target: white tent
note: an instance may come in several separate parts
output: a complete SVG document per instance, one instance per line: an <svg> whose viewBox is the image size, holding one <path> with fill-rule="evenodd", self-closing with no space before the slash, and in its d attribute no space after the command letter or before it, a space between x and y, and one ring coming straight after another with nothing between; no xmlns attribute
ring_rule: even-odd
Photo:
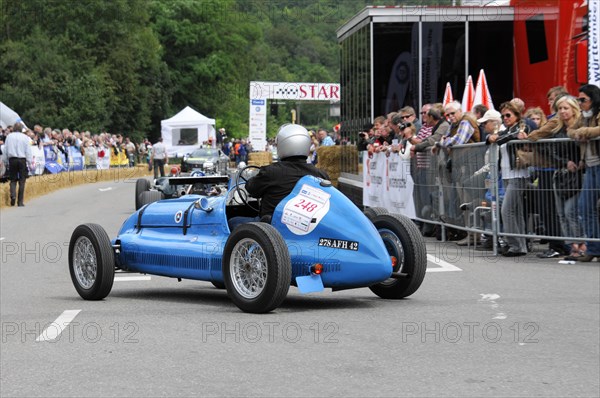
<svg viewBox="0 0 600 398"><path fill-rule="evenodd" d="M13 125L17 122L21 122L24 124L20 116L14 111L9 107L0 101L0 125L3 129L9 126Z"/></svg>
<svg viewBox="0 0 600 398"><path fill-rule="evenodd" d="M200 145L211 137L213 142L216 142L215 124L215 120L206 117L188 106L182 110L171 118L161 121L161 135L170 157L176 154L181 155L192 151L200 147Z"/></svg>

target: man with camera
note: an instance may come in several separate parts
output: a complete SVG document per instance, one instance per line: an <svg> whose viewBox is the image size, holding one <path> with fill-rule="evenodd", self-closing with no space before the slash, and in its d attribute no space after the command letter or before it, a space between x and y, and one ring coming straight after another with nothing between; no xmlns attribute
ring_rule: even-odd
<svg viewBox="0 0 600 398"><path fill-rule="evenodd" d="M358 134L357 150L360 152L363 151L367 150L368 145L372 143L373 125L374 124L368 123L363 126L363 131Z"/></svg>
<svg viewBox="0 0 600 398"><path fill-rule="evenodd" d="M403 123L409 123L415 126L415 130L418 132L421 128L421 124L419 120L416 116L416 113L413 107L409 106L404 106L406 107L401 108L398 113L402 119Z"/></svg>

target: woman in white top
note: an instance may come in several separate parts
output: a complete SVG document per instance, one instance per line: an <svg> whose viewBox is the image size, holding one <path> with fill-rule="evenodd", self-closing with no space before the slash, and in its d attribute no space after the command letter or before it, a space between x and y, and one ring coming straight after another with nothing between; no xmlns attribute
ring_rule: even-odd
<svg viewBox="0 0 600 398"><path fill-rule="evenodd" d="M527 126L521 118L520 110L508 101L500 105L500 111L505 128L497 135L491 135L487 137L487 143L495 143L500 146L500 166L502 178L505 189L505 194L501 209L503 229L504 233L521 234L526 234L526 227L524 209L524 195L528 185L529 171L525 168L517 168L517 160L516 151L518 146L513 143L509 144L510 141L521 140L526 140L529 130ZM527 243L524 237L507 236L508 250L502 253L503 256L510 257L522 256L527 254Z"/></svg>

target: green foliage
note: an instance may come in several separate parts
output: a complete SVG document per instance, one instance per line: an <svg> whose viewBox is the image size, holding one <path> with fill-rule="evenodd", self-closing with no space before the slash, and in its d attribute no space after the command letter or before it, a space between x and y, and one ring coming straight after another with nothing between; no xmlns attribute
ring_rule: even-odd
<svg viewBox="0 0 600 398"><path fill-rule="evenodd" d="M47 126L119 132L150 131L162 117L170 90L164 65L161 58L161 47L156 35L149 26L149 14L144 0L89 0L82 2L43 0L33 0L25 2L4 1L1 5L3 27L0 45L0 68L5 72L0 75L0 95L4 101L19 112L29 124L39 123Z"/></svg>
<svg viewBox="0 0 600 398"><path fill-rule="evenodd" d="M27 124L96 131L106 130L136 137L148 135L154 139L160 135L160 122L188 105L217 120L218 127L226 127L232 136L241 137L248 135L248 94L250 81L335 82L339 80L339 51L335 30L367 4L389 4L394 2L355 0L109 0L0 0L0 99L19 112ZM338 121L328 116L328 104L287 102L279 106L279 113L268 117L268 136L274 136L279 125L290 121L290 111L295 108L300 114L300 122L315 127L321 125L329 128Z"/></svg>

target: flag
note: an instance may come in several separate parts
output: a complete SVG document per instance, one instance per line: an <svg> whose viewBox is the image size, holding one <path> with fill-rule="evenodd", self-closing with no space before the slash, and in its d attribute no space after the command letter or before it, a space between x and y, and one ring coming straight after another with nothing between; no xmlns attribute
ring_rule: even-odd
<svg viewBox="0 0 600 398"><path fill-rule="evenodd" d="M472 78L469 74L465 87L463 95L461 106L463 112L467 112L471 110L474 104L475 90L473 84Z"/></svg>
<svg viewBox="0 0 600 398"><path fill-rule="evenodd" d="M449 81L446 86L446 87L443 99L443 104L444 106L453 101L455 101L454 100L451 88Z"/></svg>
<svg viewBox="0 0 600 398"><path fill-rule="evenodd" d="M489 109L495 110L492 99L487 82L483 69L481 69L479 75L475 91L475 95L474 100L472 106L480 104L484 105Z"/></svg>

